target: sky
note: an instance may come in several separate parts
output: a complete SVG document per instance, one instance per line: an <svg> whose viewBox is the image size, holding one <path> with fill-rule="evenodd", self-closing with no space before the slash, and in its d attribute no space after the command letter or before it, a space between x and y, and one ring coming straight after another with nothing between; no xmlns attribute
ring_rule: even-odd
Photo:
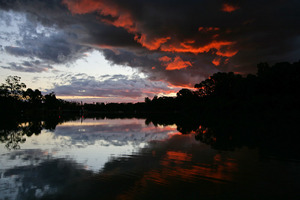
<svg viewBox="0 0 300 200"><path fill-rule="evenodd" d="M173 96L182 88L190 88L217 72L233 72L244 75L256 72L257 63L264 62L271 64L279 62L294 62L299 61L300 49L300 9L300 0L267 0L263 1L253 0L249 1L227 0L125 0L0 0L0 82L4 83L6 77L10 75L19 76L28 88L39 89L45 93L54 92L58 98L75 101L94 102L133 102L144 101L144 97L163 96Z"/></svg>

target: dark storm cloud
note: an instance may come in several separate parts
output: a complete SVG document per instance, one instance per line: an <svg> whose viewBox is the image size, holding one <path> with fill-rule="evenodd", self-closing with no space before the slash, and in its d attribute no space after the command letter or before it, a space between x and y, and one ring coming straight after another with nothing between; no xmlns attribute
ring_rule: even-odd
<svg viewBox="0 0 300 200"><path fill-rule="evenodd" d="M16 41L17 46L6 46L5 48L6 52L12 55L32 58L36 58L41 59L49 63L69 63L83 57L85 52L89 51L91 48L77 44L74 42L77 38L76 34L67 33L60 31L56 31L52 29L41 27L37 27L37 24L28 21L20 26L20 32L21 38Z"/></svg>
<svg viewBox="0 0 300 200"><path fill-rule="evenodd" d="M8 66L2 66L3 69L9 69L13 71L26 72L37 73L41 72L45 72L53 69L53 67L47 64L40 63L42 62L38 60L33 60L31 61L24 61L21 63L10 62Z"/></svg>
<svg viewBox="0 0 300 200"><path fill-rule="evenodd" d="M109 60L116 64L129 66L138 68L142 72L149 75L149 79L155 81L166 81L172 84L176 85L187 86L190 84L194 84L208 76L210 73L217 72L217 69L211 67L211 63L210 56L206 55L187 55L170 53L166 53L156 52L146 54L137 54L133 52L125 51L122 50L117 53L113 51L109 50L104 50L103 54L107 60ZM158 60L163 56L167 56L173 59L177 56L175 55L179 55L183 60L188 60L195 66L192 66L187 69L170 71L165 70L166 67L162 65L164 63ZM196 67L200 65L202 67Z"/></svg>
<svg viewBox="0 0 300 200"><path fill-rule="evenodd" d="M279 0L255 1L238 1L206 0L200 1L188 0L183 2L171 0L160 1L156 0L148 1L134 0L130 1L114 0L62 0L48 1L36 0L28 1L14 0L1 1L0 7L5 10L12 10L19 13L26 13L26 19L33 24L41 24L45 27L52 27L60 33L53 32L48 38L41 34L34 38L29 37L34 30L28 32L19 43L18 47L5 47L7 52L14 55L34 57L55 63L67 63L83 57L85 52L93 48L103 51L106 58L113 63L126 65L137 68L141 71L149 75L151 80L164 80L176 85L192 85L202 80L217 71L255 72L257 62L273 62L286 61L293 62L299 60L299 35L300 29L298 25L300 18L298 10L300 2L295 0L285 1ZM158 59L168 55L169 61L164 62Z"/></svg>

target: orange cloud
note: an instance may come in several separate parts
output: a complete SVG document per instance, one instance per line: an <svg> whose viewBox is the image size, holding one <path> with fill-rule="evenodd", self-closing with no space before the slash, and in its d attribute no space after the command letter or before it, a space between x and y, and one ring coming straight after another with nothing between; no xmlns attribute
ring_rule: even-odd
<svg viewBox="0 0 300 200"><path fill-rule="evenodd" d="M192 66L192 63L188 61L184 61L178 56L176 56L173 61L165 61L163 62L167 62L162 65L166 66L166 70L179 70L185 68L189 66ZM163 56L162 58L164 58Z"/></svg>
<svg viewBox="0 0 300 200"><path fill-rule="evenodd" d="M118 16L116 20L113 21L105 19L100 20L108 24L114 25L115 27L119 27L123 28L129 32L130 33L134 33L138 30L137 29L135 25L136 25L129 13L125 13L123 14Z"/></svg>
<svg viewBox="0 0 300 200"><path fill-rule="evenodd" d="M183 88L191 90L195 90L195 89L193 84L175 84L177 85L170 83L168 83L170 87L172 87L176 92L176 93ZM162 81L166 81L164 80L159 80Z"/></svg>
<svg viewBox="0 0 300 200"><path fill-rule="evenodd" d="M234 42L228 41L217 41L216 39L205 45L200 47L195 45L196 44L195 40L190 39L180 43L176 43L171 41L171 37L166 36L164 37L153 37L148 35L138 28L138 23L129 11L109 1L99 0L75 0L77 1L69 0L63 0L63 4L67 6L70 11L74 14L84 14L94 12L96 12L103 16L108 16L110 17L99 18L102 22L118 27L123 28L130 33L135 35L134 39L144 47L150 50L160 50L166 52L191 53L197 54L202 53L206 53L212 50L214 54L224 57L231 57L235 55L238 51L225 51L224 48L229 49L228 47L234 44ZM185 68L192 65L189 61L183 61L180 57L176 57L173 62L167 63L167 70L172 70ZM216 31L221 30L217 27L199 27L198 30L202 32ZM227 12L231 12L239 8L228 4L223 4L223 10ZM215 34L215 38L219 36Z"/></svg>
<svg viewBox="0 0 300 200"><path fill-rule="evenodd" d="M221 10L225 12L232 12L238 9L239 9L239 7L234 5L229 5L231 4L224 3L222 6Z"/></svg>
<svg viewBox="0 0 300 200"><path fill-rule="evenodd" d="M73 13L71 14L84 14L96 11L103 6L103 3L99 1L87 0L73 1L67 0L63 0L62 3L66 5L67 5L68 9Z"/></svg>
<svg viewBox="0 0 300 200"><path fill-rule="evenodd" d="M126 30L130 33L135 34L135 38L133 38L143 46L150 50L156 50L163 44L172 38L168 37L150 38L144 33L137 28L137 23L129 12L119 7L109 3L103 3L103 1L87 0L81 0L75 1L67 0L63 0L63 4L67 5L68 9L74 14L84 14L97 11L100 14L104 16L109 16L113 17L113 20L106 18L100 18L101 21L107 24L114 25L112 26L124 28ZM139 38L138 34L142 34Z"/></svg>
<svg viewBox="0 0 300 200"><path fill-rule="evenodd" d="M180 46L171 45L165 46L167 45L163 45L161 48L162 51L171 52L188 53L192 53L196 54L209 52L209 51L213 49L220 50L222 47L232 45L234 44L234 42L226 41L212 41L212 42L206 45L199 47L194 47L190 45L187 45L183 43L182 42Z"/></svg>
<svg viewBox="0 0 300 200"><path fill-rule="evenodd" d="M166 42L172 38L168 37L155 38L151 40L148 39L146 34L141 34L141 35L139 38L136 34L135 39L135 40L142 44L142 46L143 46L150 50L154 50L158 49L161 45L162 44L166 43Z"/></svg>
<svg viewBox="0 0 300 200"><path fill-rule="evenodd" d="M220 58L215 58L212 62L215 66L219 66L221 63L221 58L219 57Z"/></svg>
<svg viewBox="0 0 300 200"><path fill-rule="evenodd" d="M222 51L224 52L220 51L218 51L217 50L216 55L224 57L231 57L237 54L239 52L237 51Z"/></svg>
<svg viewBox="0 0 300 200"><path fill-rule="evenodd" d="M160 61L164 62L168 62L172 60L171 58L167 56L162 56L164 57L160 57L159 60Z"/></svg>
<svg viewBox="0 0 300 200"><path fill-rule="evenodd" d="M195 40L188 40L179 44L181 45L181 46L185 48L192 48L191 44L195 43Z"/></svg>
<svg viewBox="0 0 300 200"><path fill-rule="evenodd" d="M67 0L63 0L63 4L67 5L68 9L73 13L71 14L84 14L93 12L97 11L99 13L104 16L110 16L114 18L113 20L104 19L100 19L102 22L113 25L117 27L121 27L125 29L129 32L131 33L135 33L137 31L135 22L134 21L130 13L127 11L116 6L112 4L104 3L103 1L89 0L81 0L75 1Z"/></svg>

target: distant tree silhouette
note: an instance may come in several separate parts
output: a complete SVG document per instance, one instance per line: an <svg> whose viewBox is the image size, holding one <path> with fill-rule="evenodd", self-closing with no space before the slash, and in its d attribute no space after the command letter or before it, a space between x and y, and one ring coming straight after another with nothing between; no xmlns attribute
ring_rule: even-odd
<svg viewBox="0 0 300 200"><path fill-rule="evenodd" d="M194 87L199 89L198 94L201 96L206 96L210 95L219 96L236 96L241 93L243 92L243 85L244 85L242 76L240 75L236 75L232 72L226 73L218 72L212 76L208 79L205 80L200 83L195 85L196 86Z"/></svg>
<svg viewBox="0 0 300 200"><path fill-rule="evenodd" d="M207 79L198 84L194 84L196 85L194 87L198 89L198 95L202 97L209 95L210 95L214 92L215 86L214 80L210 79Z"/></svg>
<svg viewBox="0 0 300 200"><path fill-rule="evenodd" d="M3 84L0 86L1 90L1 95L2 95L6 97L10 96L17 99L21 98L21 96L23 92L23 88L26 88L26 85L24 83L20 83L21 77L15 76L8 76L5 81L5 84Z"/></svg>
<svg viewBox="0 0 300 200"><path fill-rule="evenodd" d="M177 98L180 99L184 98L187 99L192 99L194 96L194 94L191 90L187 89L181 89L177 94Z"/></svg>
<svg viewBox="0 0 300 200"><path fill-rule="evenodd" d="M6 84L1 84L0 89L0 97L8 97L9 96L9 92L6 86L4 85Z"/></svg>
<svg viewBox="0 0 300 200"><path fill-rule="evenodd" d="M3 84L0 85L0 108L2 116L11 116L9 117L28 115L44 114L45 112L50 110L53 111L64 110L77 112L82 108L78 103L74 102L70 102L59 99L57 99L54 92L47 94L43 97L42 92L37 89L33 90L34 89L28 88L25 92L26 85L20 82L21 77L15 76L8 76Z"/></svg>
<svg viewBox="0 0 300 200"><path fill-rule="evenodd" d="M31 88L29 88L24 92L23 93L23 98L29 102L30 103L36 105L40 105L42 103L43 97L42 93L37 89L33 91Z"/></svg>
<svg viewBox="0 0 300 200"><path fill-rule="evenodd" d="M257 76L259 77L263 77L268 74L270 73L271 68L268 63L259 63L257 66Z"/></svg>
<svg viewBox="0 0 300 200"><path fill-rule="evenodd" d="M146 105L147 104L151 103L151 101L149 97L146 97L145 100Z"/></svg>
<svg viewBox="0 0 300 200"><path fill-rule="evenodd" d="M54 109L59 107L59 102L56 97L54 92L52 92L46 95L45 96L45 106L50 109Z"/></svg>

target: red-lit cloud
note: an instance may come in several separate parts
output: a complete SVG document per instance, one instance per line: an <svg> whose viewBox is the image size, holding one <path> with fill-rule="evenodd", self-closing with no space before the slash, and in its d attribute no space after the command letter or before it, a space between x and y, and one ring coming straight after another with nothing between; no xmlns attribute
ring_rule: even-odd
<svg viewBox="0 0 300 200"><path fill-rule="evenodd" d="M104 5L101 1L86 0L74 1L67 0L63 0L62 3L66 5L73 14L84 14L96 11Z"/></svg>
<svg viewBox="0 0 300 200"><path fill-rule="evenodd" d="M237 10L238 9L240 8L237 6L226 3L225 2L222 6L221 10L224 12L229 12L229 13Z"/></svg>
<svg viewBox="0 0 300 200"><path fill-rule="evenodd" d="M227 41L213 41L203 46L198 46L200 47L193 46L187 43L180 43L180 45L173 44L169 45L163 45L161 48L162 51L170 52L187 53L192 53L197 54L202 53L206 53L212 50L217 50L216 54L221 56L226 55L226 57L232 57L228 55L235 55L232 53L225 54L228 52L223 50L225 52L218 52L222 49L220 48L228 47L235 44L233 43L235 42Z"/></svg>
<svg viewBox="0 0 300 200"><path fill-rule="evenodd" d="M71 1L73 0L63 0L63 4L67 5L67 6L72 13L73 14L85 14L93 12L98 12L100 15L113 18L114 19L102 18L100 19L102 22L113 25L117 27L121 27L131 33L135 33L137 31L136 29L136 25L131 15L127 10L123 9L122 8L107 1L85 0Z"/></svg>
<svg viewBox="0 0 300 200"><path fill-rule="evenodd" d="M164 37L151 39L147 39L147 35L146 34L142 34L139 38L136 34L135 39L135 40L139 42L143 46L150 50L154 50L158 49L161 45L162 44L166 43L166 42L172 38L168 37Z"/></svg>
<svg viewBox="0 0 300 200"><path fill-rule="evenodd" d="M221 63L221 58L219 57L220 58L215 58L212 62L215 66L219 66Z"/></svg>
<svg viewBox="0 0 300 200"><path fill-rule="evenodd" d="M166 62L170 62L172 59L171 58L167 56L162 56L164 57L159 58L159 61Z"/></svg>
<svg viewBox="0 0 300 200"><path fill-rule="evenodd" d="M58 70L60 65L68 65L86 57L85 53L97 50L113 65L129 66L142 73L151 81L164 81L167 85L186 86L192 86L219 71L232 71L244 73L255 73L257 63L262 62L274 63L283 61L294 62L298 60L299 50L299 27L296 22L299 14L296 9L300 3L295 1L291 3L287 1L276 0L256 1L239 1L237 5L231 1L226 2L211 0L196 1L188 0L184 3L180 1L173 1L170 7L170 2L155 0L147 1L133 0L129 1L119 0L68 0L48 1L34 0L28 1L14 0L1 2L0 10L2 19L14 21L10 12L14 15L23 16L24 20L19 23L20 34L16 37L0 34L0 38L7 38L13 46L3 42L0 51L23 60L13 63L3 63L0 67L6 70L24 71L40 73L44 70L32 63L22 61L27 60L37 60ZM134 90L127 94L125 89L122 94L127 95L134 94ZM278 31L280 26L280 34L273 34ZM35 27L41 27L38 32ZM243 12L238 11L243 8Z"/></svg>
<svg viewBox="0 0 300 200"><path fill-rule="evenodd" d="M231 57L237 54L239 52L237 51L230 50L227 50L223 51L218 51L217 50L216 55L224 57Z"/></svg>
<svg viewBox="0 0 300 200"><path fill-rule="evenodd" d="M165 56L158 59L161 61L162 61L164 66L166 66L166 70L178 70L186 68L193 65L192 64L192 63L188 61L184 61L178 56L175 57L173 61L170 60L172 59L166 56Z"/></svg>
<svg viewBox="0 0 300 200"><path fill-rule="evenodd" d="M73 14L84 14L92 12L97 12L104 16L110 16L114 19L98 18L103 22L114 26L123 28L130 33L134 34L134 39L144 47L150 50L157 50L160 48L161 51L169 52L188 53L192 53L196 54L209 52L211 50L217 50L216 54L220 56L232 57L238 51L230 52L218 52L222 47L227 46L234 44L234 42L228 41L220 41L214 40L207 44L202 46L192 45L197 41L194 39L185 40L182 42L172 41L170 36L153 36L148 34L143 30L139 26L138 21L133 18L131 13L127 10L121 7L105 1L85 0L74 1L70 0L63 0L63 4L65 4ZM197 31L204 32L218 31L221 29L218 27L199 27ZM181 66L175 67L172 63L171 66L165 69L169 70L185 68L191 64L187 62L180 62ZM224 4L225 8L228 10L235 8L235 7ZM177 65L180 60L177 59ZM165 44L169 41L170 44Z"/></svg>

